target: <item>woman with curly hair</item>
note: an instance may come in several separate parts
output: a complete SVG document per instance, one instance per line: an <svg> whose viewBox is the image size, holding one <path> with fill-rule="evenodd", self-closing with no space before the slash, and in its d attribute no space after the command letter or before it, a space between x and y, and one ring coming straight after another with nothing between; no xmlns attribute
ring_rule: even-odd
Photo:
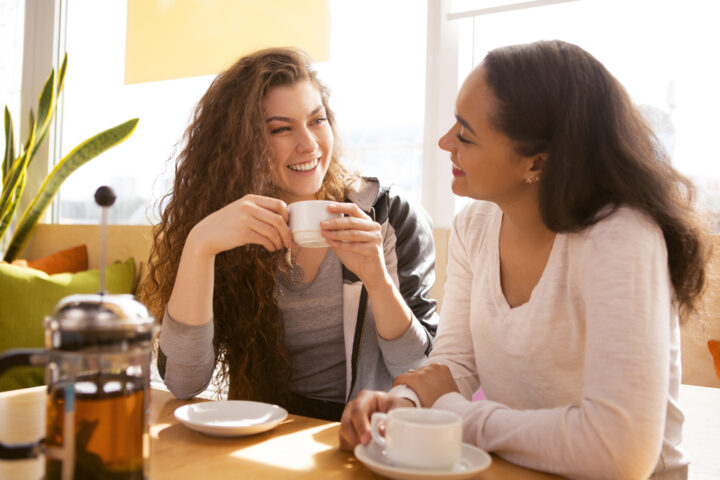
<svg viewBox="0 0 720 480"><path fill-rule="evenodd" d="M158 353L158 367L168 388L179 398L189 398L205 390L217 370L220 383L228 386L228 398L256 400L281 404L293 413L338 420L345 403L362 388L389 388L394 376L422 363L429 353L437 324L436 303L427 296L434 281L434 249L431 226L426 213L380 182L353 174L341 164L335 142L335 121L328 104L328 91L312 69L307 54L295 49L266 49L244 57L216 78L197 106L176 166L174 186L162 201L161 221L154 227L154 240L143 298L158 318L163 318ZM330 248L304 248L294 244L287 224L289 203L314 199L334 201L329 210L343 215L323 223L321 231Z"/></svg>
<svg viewBox="0 0 720 480"><path fill-rule="evenodd" d="M348 449L369 442L368 421L373 411L415 405L450 410L462 416L464 440L522 466L572 478L687 479L689 459L681 444L683 417L678 401L681 367L679 315L694 309L705 284L708 249L704 225L693 204L693 185L672 167L658 141L619 82L594 57L577 46L559 41L543 41L492 50L464 82L456 101L456 122L438 143L449 154L454 193L474 199L456 216L451 234L441 326L427 366L398 376L392 392L364 392L347 406L341 431L341 445ZM471 401L480 386L485 399Z"/></svg>

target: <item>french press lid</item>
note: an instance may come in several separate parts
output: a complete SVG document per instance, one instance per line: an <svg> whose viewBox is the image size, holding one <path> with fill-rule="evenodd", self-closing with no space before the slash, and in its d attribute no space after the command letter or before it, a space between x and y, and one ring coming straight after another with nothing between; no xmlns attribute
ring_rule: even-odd
<svg viewBox="0 0 720 480"><path fill-rule="evenodd" d="M46 318L46 348L73 351L94 346L114 346L122 348L150 341L155 331L155 320L150 315L146 307L129 294L78 294L66 297L60 300L51 316Z"/></svg>

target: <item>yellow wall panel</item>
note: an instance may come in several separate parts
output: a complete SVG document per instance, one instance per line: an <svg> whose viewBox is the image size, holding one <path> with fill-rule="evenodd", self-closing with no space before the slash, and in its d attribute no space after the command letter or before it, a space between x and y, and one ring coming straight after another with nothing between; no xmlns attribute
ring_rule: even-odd
<svg viewBox="0 0 720 480"><path fill-rule="evenodd" d="M126 47L125 84L136 83L219 73L231 65L238 57L261 48L276 46L293 46L305 49L315 61L326 61L329 57L329 44L330 24L329 0L128 0Z"/></svg>

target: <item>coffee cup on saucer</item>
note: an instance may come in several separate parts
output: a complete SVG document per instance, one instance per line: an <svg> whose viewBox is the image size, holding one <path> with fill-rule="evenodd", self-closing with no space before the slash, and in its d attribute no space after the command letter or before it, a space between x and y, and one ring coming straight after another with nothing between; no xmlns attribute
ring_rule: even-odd
<svg viewBox="0 0 720 480"><path fill-rule="evenodd" d="M342 216L338 213L332 213L328 210L328 206L337 202L319 200L310 200L292 203L288 206L289 214L289 227L292 233L293 241L302 247L313 248L327 247L328 245L326 241L321 234L320 222Z"/></svg>
<svg viewBox="0 0 720 480"><path fill-rule="evenodd" d="M397 408L386 413L374 412L371 418L371 433L373 441L384 448L388 460L398 465L426 469L449 469L462 457L462 419L453 412L423 408ZM380 436L379 427L383 422L385 426L385 436Z"/></svg>

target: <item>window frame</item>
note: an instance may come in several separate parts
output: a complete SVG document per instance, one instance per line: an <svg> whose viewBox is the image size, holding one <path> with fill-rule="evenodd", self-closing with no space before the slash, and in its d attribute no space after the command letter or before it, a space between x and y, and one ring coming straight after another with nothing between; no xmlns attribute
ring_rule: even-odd
<svg viewBox="0 0 720 480"><path fill-rule="evenodd" d="M63 38L57 35L66 5L66 0L39 0L25 3L25 9L22 76L19 123L19 135L18 142L29 136L29 112L36 109L38 97L50 71L58 67ZM60 123L57 119L62 107L62 96L54 113L55 119L48 132L47 141L40 145L28 170L27 182L24 193L18 204L18 211L24 211L30 203L54 164L56 155L59 151L56 140ZM48 211L39 220L46 222L52 217Z"/></svg>

